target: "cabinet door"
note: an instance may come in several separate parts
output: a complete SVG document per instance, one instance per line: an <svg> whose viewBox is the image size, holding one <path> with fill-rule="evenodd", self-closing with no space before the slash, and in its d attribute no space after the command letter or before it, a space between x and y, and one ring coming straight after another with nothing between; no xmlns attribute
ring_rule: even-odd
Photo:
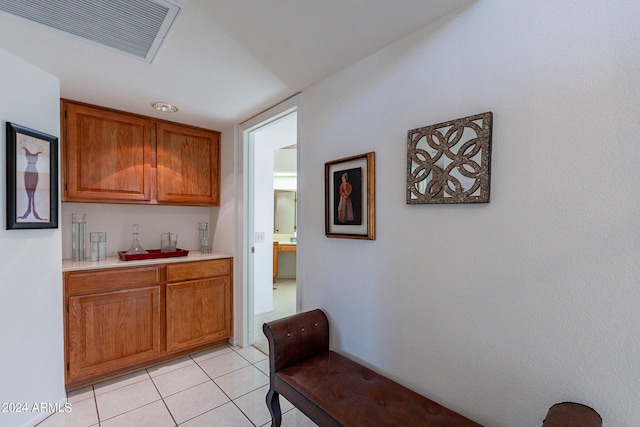
<svg viewBox="0 0 640 427"><path fill-rule="evenodd" d="M63 106L64 112L64 124L63 153L65 176L64 201L103 201L148 203L151 199L151 121L140 116L130 115L74 103L64 102Z"/></svg>
<svg viewBox="0 0 640 427"><path fill-rule="evenodd" d="M157 199L158 203L208 206L219 205L220 156L219 133L170 123L158 122L156 126L157 154Z"/></svg>
<svg viewBox="0 0 640 427"><path fill-rule="evenodd" d="M176 351L220 340L231 336L231 281L229 276L222 276L213 278L168 284L166 293L167 351Z"/></svg>
<svg viewBox="0 0 640 427"><path fill-rule="evenodd" d="M69 297L68 333L68 363L67 382L84 377L107 373L156 357L161 354L161 324L160 285L102 293L72 296Z"/></svg>

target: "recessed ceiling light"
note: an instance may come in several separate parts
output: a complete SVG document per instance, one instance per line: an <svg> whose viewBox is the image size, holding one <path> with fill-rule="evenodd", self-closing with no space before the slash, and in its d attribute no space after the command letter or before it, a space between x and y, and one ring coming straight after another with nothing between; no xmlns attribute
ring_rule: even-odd
<svg viewBox="0 0 640 427"><path fill-rule="evenodd" d="M159 111L166 112L176 112L178 111L178 107L172 104L164 102L152 102L151 105L153 108Z"/></svg>

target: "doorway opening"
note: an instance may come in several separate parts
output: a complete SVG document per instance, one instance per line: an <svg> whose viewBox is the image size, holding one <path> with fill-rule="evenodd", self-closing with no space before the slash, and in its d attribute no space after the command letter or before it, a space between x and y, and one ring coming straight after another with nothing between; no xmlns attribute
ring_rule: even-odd
<svg viewBox="0 0 640 427"><path fill-rule="evenodd" d="M242 335L239 345L244 346L253 345L264 353L268 353L268 344L262 332L262 323L297 313L299 297L297 275L297 240L299 232L297 209L298 194L297 187L297 161L299 144L298 131L300 118L298 112L299 94L240 126L239 138L242 142L243 171L242 178L242 236L239 254L242 259Z"/></svg>

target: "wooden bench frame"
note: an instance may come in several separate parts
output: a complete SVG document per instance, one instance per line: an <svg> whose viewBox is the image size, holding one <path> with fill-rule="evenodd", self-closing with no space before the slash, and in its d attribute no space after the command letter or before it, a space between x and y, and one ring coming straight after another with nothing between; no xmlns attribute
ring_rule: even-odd
<svg viewBox="0 0 640 427"><path fill-rule="evenodd" d="M317 309L264 324L263 330L269 342L270 387L266 397L266 402L272 418L272 427L280 427L282 419L279 395L284 397L318 425L324 427L335 427L372 425L472 427L483 426L335 352L329 350L329 328L327 316L321 310Z"/></svg>
<svg viewBox="0 0 640 427"><path fill-rule="evenodd" d="M266 402L272 418L272 427L280 427L282 420L279 398L280 394L321 427L373 425L378 426L482 426L386 378L339 354L329 350L329 328L327 316L320 310L313 310L264 324L263 330L269 342L270 387L266 397ZM602 419L596 411L585 405L569 402L552 405L543 423L544 427L563 427L567 426L602 427ZM384 395L387 390L390 395L411 401L408 406L397 405L398 399ZM372 405L360 390L372 389L369 400L383 400ZM342 375L357 384L340 388ZM350 400L350 393L358 394L357 404ZM389 417L393 405L402 407ZM318 372L317 366L325 368ZM417 406L418 412L413 411Z"/></svg>

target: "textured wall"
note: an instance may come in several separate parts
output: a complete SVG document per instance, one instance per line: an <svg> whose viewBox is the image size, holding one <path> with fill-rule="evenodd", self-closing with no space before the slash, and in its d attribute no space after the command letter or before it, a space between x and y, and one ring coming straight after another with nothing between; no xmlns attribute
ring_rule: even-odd
<svg viewBox="0 0 640 427"><path fill-rule="evenodd" d="M571 399L597 408L608 426L635 426L640 418L640 336L637 331L640 318L640 207L638 183L640 116L640 6L635 1L492 1L479 1L303 92L303 133L300 148L299 226L300 288L303 310L319 306L327 310L333 328L332 345L369 364L403 383L489 426L539 426L551 404ZM494 112L491 202L485 205L441 205L409 206L405 204L406 130L486 111ZM324 236L323 162L375 150L376 154L377 241L329 239Z"/></svg>
<svg viewBox="0 0 640 427"><path fill-rule="evenodd" d="M50 414L38 410L40 403L65 406L62 300L61 243L61 229L19 230L5 230L6 218L5 203L6 199L5 178L6 174L5 133L6 122L11 122L55 136L59 136L59 91L60 83L58 79L5 52L0 49L0 66L2 77L0 81L0 150L0 197L2 209L0 216L0 343L0 403L20 405L0 408L0 426L10 426L33 425Z"/></svg>

